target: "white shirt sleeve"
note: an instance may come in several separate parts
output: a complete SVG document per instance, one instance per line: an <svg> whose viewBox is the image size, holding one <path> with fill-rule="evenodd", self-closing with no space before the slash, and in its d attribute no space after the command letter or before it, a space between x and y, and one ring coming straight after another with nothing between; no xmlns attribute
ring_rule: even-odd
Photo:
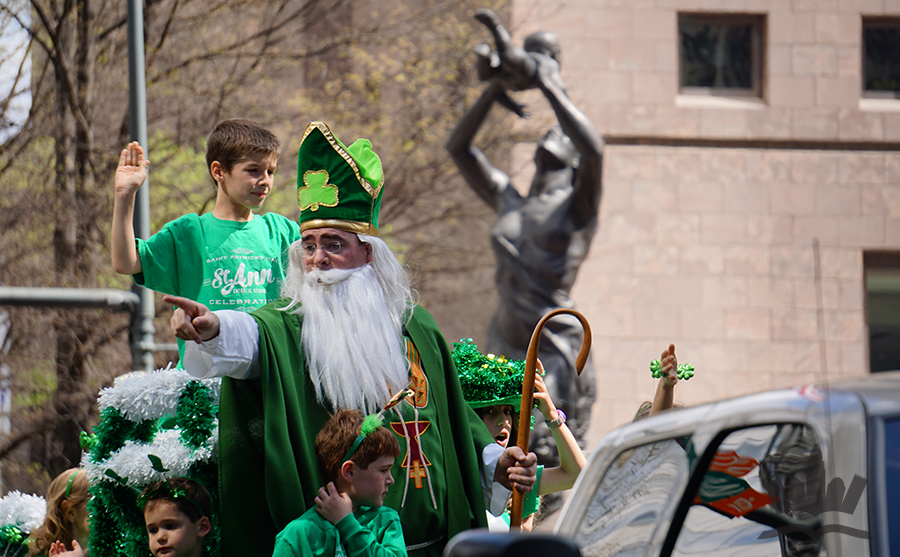
<svg viewBox="0 0 900 557"><path fill-rule="evenodd" d="M247 313L230 310L220 310L215 312L220 324L219 334L214 338L199 344L189 341L185 342L184 369L189 375L201 379L226 376L238 379L249 379L259 375L258 361L259 351L259 332L256 320Z"/></svg>
<svg viewBox="0 0 900 557"><path fill-rule="evenodd" d="M484 464L482 475L482 484L484 495L485 505L489 513L495 516L501 516L506 509L507 504L512 493L512 491L506 488L498 482L493 481L497 464L504 450L502 446L496 443L492 443L484 447L482 456Z"/></svg>

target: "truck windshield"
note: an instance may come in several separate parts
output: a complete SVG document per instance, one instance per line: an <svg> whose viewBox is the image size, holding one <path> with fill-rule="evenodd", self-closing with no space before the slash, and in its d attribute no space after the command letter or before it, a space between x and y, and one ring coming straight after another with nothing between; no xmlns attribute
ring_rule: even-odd
<svg viewBox="0 0 900 557"><path fill-rule="evenodd" d="M885 479L885 498L887 506L887 531L894 539L888 541L892 546L900 543L896 538L896 534L900 531L900 418L893 418L884 421Z"/></svg>

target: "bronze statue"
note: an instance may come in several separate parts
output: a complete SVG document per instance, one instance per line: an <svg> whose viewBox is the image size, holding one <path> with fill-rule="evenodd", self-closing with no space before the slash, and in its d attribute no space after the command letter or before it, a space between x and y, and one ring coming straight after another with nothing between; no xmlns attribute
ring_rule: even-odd
<svg viewBox="0 0 900 557"><path fill-rule="evenodd" d="M475 17L492 31L497 48L493 52L487 44L476 47L478 76L488 84L483 94L462 117L451 134L446 147L467 183L498 215L490 233L495 257L499 303L488 330L487 350L514 359L524 359L533 329L545 314L557 308L574 308L569 294L598 225L603 141L589 120L568 98L560 74L558 40L551 32L538 32L527 36L522 49L511 44L510 36L493 12L481 9ZM552 108L559 122L538 143L534 158L535 170L528 196L518 193L505 173L490 164L483 152L471 143L495 102L524 117L524 108L510 98L508 92L539 88ZM582 329L576 317L567 316L554 319L544 328L539 356L547 373L544 380L554 400L568 415L568 425L579 439L584 440L595 395L595 384L590 362L580 377L572 372L582 340ZM531 448L545 465L554 461L552 441L545 425L536 425Z"/></svg>

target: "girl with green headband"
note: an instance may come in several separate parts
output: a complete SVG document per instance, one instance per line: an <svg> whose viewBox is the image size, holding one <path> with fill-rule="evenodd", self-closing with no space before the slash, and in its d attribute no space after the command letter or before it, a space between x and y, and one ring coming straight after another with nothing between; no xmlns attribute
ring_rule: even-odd
<svg viewBox="0 0 900 557"><path fill-rule="evenodd" d="M517 437L518 411L521 407L522 387L524 375L524 361L511 361L502 356L483 355L471 339L463 339L453 345L452 357L456 366L464 398L481 418L498 444L505 448ZM535 375L534 403L543 416L557 446L561 466L549 468L538 465L534 490L526 496L523 508L523 529L530 530L533 523L533 517L539 506L538 496L570 489L586 463L586 458L573 434L565 424L566 416L564 412L556 408L541 376L544 370L542 364L538 361L538 371ZM493 531L509 531L509 509L498 521L488 513L489 528Z"/></svg>
<svg viewBox="0 0 900 557"><path fill-rule="evenodd" d="M89 528L87 506L89 482L84 471L78 468L72 468L61 473L51 482L46 495L47 511L43 524L32 533L29 540L29 556L54 556L68 550L80 551L87 546Z"/></svg>

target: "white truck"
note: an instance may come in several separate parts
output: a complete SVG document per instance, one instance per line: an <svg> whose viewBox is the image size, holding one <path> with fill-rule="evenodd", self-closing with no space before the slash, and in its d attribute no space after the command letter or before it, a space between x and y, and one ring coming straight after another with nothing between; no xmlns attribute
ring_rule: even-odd
<svg viewBox="0 0 900 557"><path fill-rule="evenodd" d="M556 523L554 534L490 534L480 531L467 532L452 539L444 557L518 556L663 557L675 556L872 557L900 555L900 372L884 372L831 384L766 392L690 408L674 410L615 429L602 439L576 483Z"/></svg>

